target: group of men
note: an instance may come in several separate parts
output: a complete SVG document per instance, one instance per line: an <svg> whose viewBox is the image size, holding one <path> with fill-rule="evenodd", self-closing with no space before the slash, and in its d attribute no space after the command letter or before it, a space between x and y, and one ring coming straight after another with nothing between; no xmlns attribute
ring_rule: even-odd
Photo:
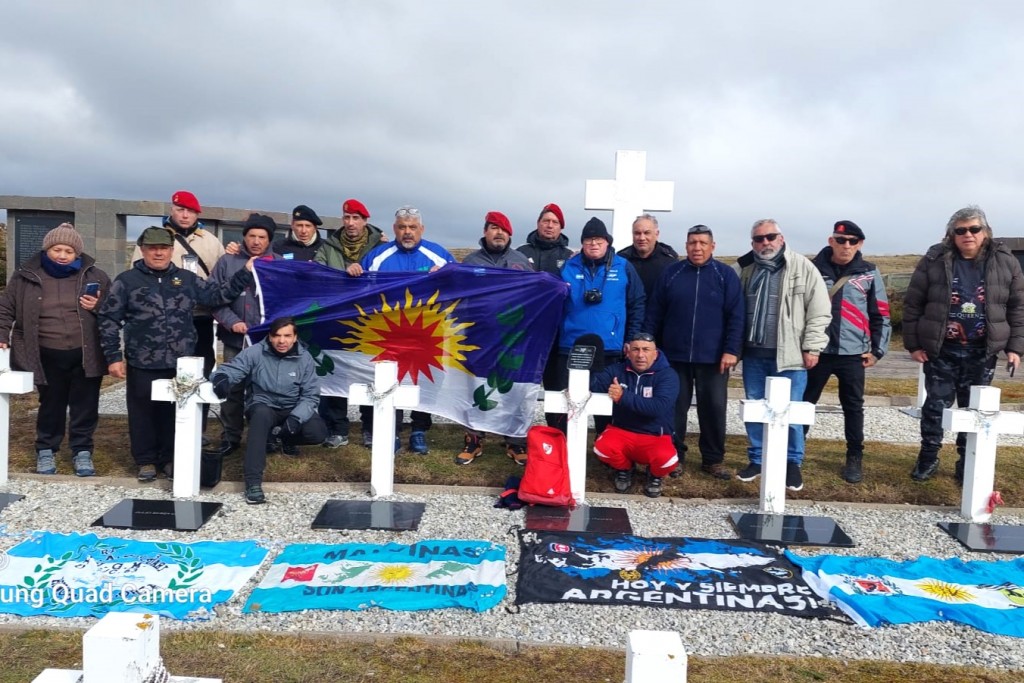
<svg viewBox="0 0 1024 683"><path fill-rule="evenodd" d="M602 346L590 389L609 393L615 403L611 418L598 419L595 454L613 469L616 490L629 491L636 462L647 466L646 495L660 495L663 476L682 471L688 409L695 393L702 471L718 479L733 477L724 463L728 377L740 361L746 398L763 399L767 378L780 375L791 380L791 399L817 402L830 377L836 375L845 420L847 453L841 477L852 484L862 480L864 371L887 353L890 336L888 302L879 270L861 256L865 232L851 220L836 221L827 245L812 261L789 249L777 220L758 220L751 229L751 249L732 268L715 259L714 231L702 224L688 229L684 258L660 240L657 218L645 213L633 222L633 244L617 253L604 222L592 217L582 229L580 251L570 249L562 210L548 203L522 246L512 249L512 222L497 210L486 214L479 248L463 262L486 267L547 272L563 281L569 294L544 374L545 389L564 390L568 381L568 354L582 337ZM369 222L368 208L355 198L344 201L342 226L322 238L320 217L306 205L295 206L287 235L277 238L274 219L255 213L244 223L242 243L227 248L198 222L201 206L192 193L179 191L164 225L143 231L132 269L118 277L99 310L104 350L112 375L128 378L130 433L140 481L174 474L166 434L173 429L173 406L149 400L149 382L173 376L177 358L194 352L208 357L207 376L213 365L212 320L218 320L225 362L210 378L224 399L222 453L239 448L245 417L249 422L245 468L247 502L263 503L262 478L267 449L278 445L290 456L302 442L336 448L349 443L348 404L344 397L321 396L292 319L273 320L270 337L248 350L246 332L260 321L260 307L250 271L256 258L314 261L358 277L372 271L429 272L456 261L446 248L424 239L425 226L419 209L406 205L394 213L393 240ZM1019 275L997 249L958 250L960 240L985 243L992 233L979 209L947 225L946 249L925 257L912 282L905 314L907 348L958 395L963 386L950 344L982 349L966 360L990 371L992 353L1006 349L1014 366L1024 346L1024 312L1018 309ZM973 304L955 312L962 338L933 340L932 323L931 298L942 295L940 274ZM984 294L996 282L988 271L962 267L949 254L950 245L960 261L992 252L1005 273L1008 309ZM805 428L790 428L786 481L789 490L801 490ZM922 423L922 452L913 477L922 481L935 473L938 449L932 417ZM762 426L748 425L748 464L735 476L751 482L761 474ZM408 448L412 453L427 454L431 414L413 410ZM483 454L485 433L468 429L456 463L467 466ZM521 465L527 462L526 439L505 436L506 457ZM361 409L363 446L372 446L372 409ZM952 396L930 387L929 415ZM564 426L565 415L548 415L549 424ZM998 340L985 332L986 321L997 325ZM970 380L985 380L980 369Z"/></svg>

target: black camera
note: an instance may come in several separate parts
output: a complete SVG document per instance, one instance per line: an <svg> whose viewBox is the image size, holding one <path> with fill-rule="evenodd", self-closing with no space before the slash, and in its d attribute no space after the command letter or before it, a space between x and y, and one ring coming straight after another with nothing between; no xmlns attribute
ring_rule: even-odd
<svg viewBox="0 0 1024 683"><path fill-rule="evenodd" d="M587 290L584 293L584 302L588 304L600 304L603 300L603 294L602 290L596 288Z"/></svg>

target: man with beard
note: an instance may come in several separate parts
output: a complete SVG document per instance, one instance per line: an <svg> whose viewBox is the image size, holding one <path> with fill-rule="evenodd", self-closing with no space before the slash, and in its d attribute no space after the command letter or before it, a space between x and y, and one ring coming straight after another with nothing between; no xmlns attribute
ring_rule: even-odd
<svg viewBox="0 0 1024 683"><path fill-rule="evenodd" d="M287 235L275 241L272 246L272 251L280 255L284 260L311 261L323 243L317 227L323 224L316 212L306 205L297 205L291 213L291 226Z"/></svg>
<svg viewBox="0 0 1024 683"><path fill-rule="evenodd" d="M661 274L666 268L679 261L679 256L671 246L659 241L660 233L657 218L651 214L645 213L634 220L632 227L632 246L618 251L618 255L624 258L632 264L643 282L646 296L649 301L654 287Z"/></svg>
<svg viewBox="0 0 1024 683"><path fill-rule="evenodd" d="M746 313L742 370L746 399L764 399L767 377L785 377L791 380L790 400L802 401L807 382L807 371L815 366L828 341L826 330L831 319L831 309L827 290L819 272L807 258L786 248L784 237L775 219L761 219L752 226L752 250L740 258L737 263L746 303ZM791 425L789 429L786 482L787 490L798 491L803 488L801 467L804 455L804 433L801 425ZM763 424L747 423L749 465L736 475L742 481L753 481L760 475L763 450Z"/></svg>

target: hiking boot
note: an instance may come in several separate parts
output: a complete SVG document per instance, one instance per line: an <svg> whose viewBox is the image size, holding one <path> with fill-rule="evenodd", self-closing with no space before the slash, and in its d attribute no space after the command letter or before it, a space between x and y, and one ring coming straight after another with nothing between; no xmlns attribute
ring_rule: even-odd
<svg viewBox="0 0 1024 683"><path fill-rule="evenodd" d="M732 473L723 463L717 463L713 464L700 466L702 471L714 478L724 480L728 480L732 478Z"/></svg>
<svg viewBox="0 0 1024 683"><path fill-rule="evenodd" d="M92 458L92 454L88 451L80 451L73 457L73 466L76 476L83 477L93 476L96 474Z"/></svg>
<svg viewBox="0 0 1024 683"><path fill-rule="evenodd" d="M633 483L633 470L632 468L628 470L615 470L614 483L615 490L619 493L625 493L629 491Z"/></svg>
<svg viewBox="0 0 1024 683"><path fill-rule="evenodd" d="M222 458L230 455L236 451L240 446L239 442L226 440L222 440L217 452Z"/></svg>
<svg viewBox="0 0 1024 683"><path fill-rule="evenodd" d="M483 449L483 438L467 432L464 437L465 444L463 450L453 458L456 465L466 465L471 464L474 460L482 455Z"/></svg>
<svg viewBox="0 0 1024 683"><path fill-rule="evenodd" d="M510 445L512 444L506 446L506 453L507 457L513 460L518 466L525 466L528 458L526 446L520 445Z"/></svg>
<svg viewBox="0 0 1024 683"><path fill-rule="evenodd" d="M761 475L761 464L749 463L747 467L737 473L737 477L740 481L749 482L753 481Z"/></svg>
<svg viewBox="0 0 1024 683"><path fill-rule="evenodd" d="M964 482L964 477L965 461L962 456L955 464L954 477L958 485L962 486Z"/></svg>
<svg viewBox="0 0 1024 683"><path fill-rule="evenodd" d="M347 446L349 442L348 436L346 435L335 434L327 437L322 445L327 448L335 449L343 446Z"/></svg>
<svg viewBox="0 0 1024 683"><path fill-rule="evenodd" d="M939 461L937 458L929 461L924 461L919 457L910 476L914 481L923 482L931 478L937 472L939 465Z"/></svg>
<svg viewBox="0 0 1024 683"><path fill-rule="evenodd" d="M862 472L862 455L847 455L846 462L841 474L842 478L847 482L853 484L861 482L863 477Z"/></svg>
<svg viewBox="0 0 1024 683"><path fill-rule="evenodd" d="M300 454L298 445L292 441L287 439L281 439L281 450L283 455L287 457L298 457Z"/></svg>
<svg viewBox="0 0 1024 683"><path fill-rule="evenodd" d="M654 498L660 497L662 493L662 477L655 477L648 473L646 483L644 487L644 493L647 497Z"/></svg>
<svg viewBox="0 0 1024 683"><path fill-rule="evenodd" d="M139 466L137 478L139 482L152 482L156 480L157 474L156 466L152 464Z"/></svg>
<svg viewBox="0 0 1024 683"><path fill-rule="evenodd" d="M252 485L247 485L245 489L244 498L247 504L262 504L266 502L266 498L262 488L261 484L256 484Z"/></svg>
<svg viewBox="0 0 1024 683"><path fill-rule="evenodd" d="M371 450L373 441L372 432L368 431L364 431L362 434L362 446Z"/></svg>
<svg viewBox="0 0 1024 683"><path fill-rule="evenodd" d="M409 450L414 453L422 455L427 455L429 451L424 431L413 431L410 436L409 443Z"/></svg>
<svg viewBox="0 0 1024 683"><path fill-rule="evenodd" d="M800 465L792 461L787 461L786 481L785 482L787 490L796 492L802 490L803 484L802 474Z"/></svg>
<svg viewBox="0 0 1024 683"><path fill-rule="evenodd" d="M681 460L672 471L667 475L671 478L679 478L683 476L684 472L683 465Z"/></svg>
<svg viewBox="0 0 1024 683"><path fill-rule="evenodd" d="M160 469L165 478L169 480L173 480L174 476L174 466L173 462L169 462L162 465Z"/></svg>
<svg viewBox="0 0 1024 683"><path fill-rule="evenodd" d="M51 475L56 474L57 469L55 456L53 451L49 449L45 449L37 452L37 473L40 474Z"/></svg>

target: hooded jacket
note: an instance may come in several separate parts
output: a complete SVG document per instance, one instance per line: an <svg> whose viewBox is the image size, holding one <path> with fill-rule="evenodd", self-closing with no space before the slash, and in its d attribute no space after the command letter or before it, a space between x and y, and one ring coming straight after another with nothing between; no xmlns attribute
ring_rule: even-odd
<svg viewBox="0 0 1024 683"><path fill-rule="evenodd" d="M558 344L560 353L568 353L578 337L587 334L596 334L602 338L605 352L620 354L625 343L633 334L640 331L644 321L645 309L645 296L642 283L631 264L617 255L609 245L606 258L596 263L579 254L569 259L562 268L561 278L570 288L565 303ZM586 291L597 290L601 292L601 302L587 304Z"/></svg>
<svg viewBox="0 0 1024 683"><path fill-rule="evenodd" d="M563 232L555 241L549 241L541 238L536 228L527 236L527 243L517 248L519 252L523 253L533 265L534 270L549 273L557 277L567 260L572 257L573 251L568 247L569 241Z"/></svg>
<svg viewBox="0 0 1024 683"><path fill-rule="evenodd" d="M327 239L323 241L312 260L316 262L338 270L344 270L354 262L358 262L368 253L382 243L383 232L377 227L367 222L367 240L356 261L345 260L342 239L344 228L340 228L333 232Z"/></svg>
<svg viewBox="0 0 1024 683"><path fill-rule="evenodd" d="M266 339L245 349L230 362L219 365L209 379L215 383L222 376L226 376L231 385L246 382L245 412L256 404L265 405L277 410L288 410L302 423L307 422L317 411L320 398L320 391L315 362L302 343L298 341L283 355L277 354Z"/></svg>
<svg viewBox="0 0 1024 683"><path fill-rule="evenodd" d="M507 245L505 249L499 253L494 253L487 250L485 241L482 237L479 243L482 248L469 254L463 259L463 263L469 265L475 265L522 271L534 271L534 266L525 255Z"/></svg>
<svg viewBox="0 0 1024 683"><path fill-rule="evenodd" d="M628 360L617 362L594 374L590 380L590 391L596 393L605 393L615 378L625 388L622 397L613 407L612 424L627 431L651 435L672 435L674 431L674 407L679 391L679 378L663 354L659 352L652 366L643 372L636 371Z"/></svg>
<svg viewBox="0 0 1024 683"><path fill-rule="evenodd" d="M849 278L831 297L832 319L827 330L829 341L823 353L838 355L860 355L869 351L880 360L887 352L891 334L888 300L880 272L871 262L865 260L858 251L851 262L843 268L832 263L833 248L826 245L813 260L829 291L843 277Z"/></svg>

